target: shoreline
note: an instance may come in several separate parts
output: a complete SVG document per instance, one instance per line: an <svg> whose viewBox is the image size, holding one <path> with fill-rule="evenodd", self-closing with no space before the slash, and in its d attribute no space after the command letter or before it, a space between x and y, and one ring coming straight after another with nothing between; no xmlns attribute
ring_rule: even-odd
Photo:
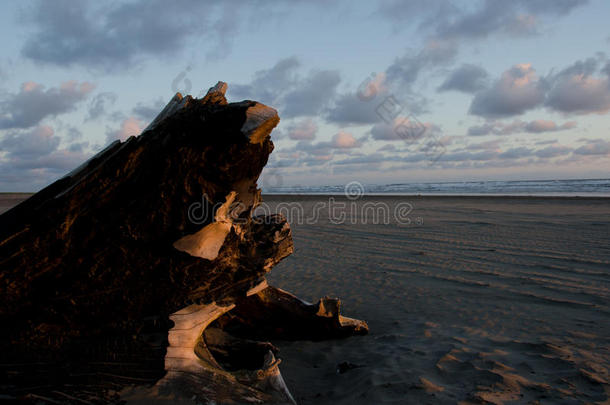
<svg viewBox="0 0 610 405"><path fill-rule="evenodd" d="M390 198L402 197L425 198L470 198L474 199L483 198L505 198L528 199L610 199L610 195L603 194L595 195L541 194L453 194L434 194L386 193L366 193L356 199L373 197ZM262 197L289 197L293 198L324 197L344 197L350 199L343 193L308 193L304 194L292 193L262 193Z"/></svg>

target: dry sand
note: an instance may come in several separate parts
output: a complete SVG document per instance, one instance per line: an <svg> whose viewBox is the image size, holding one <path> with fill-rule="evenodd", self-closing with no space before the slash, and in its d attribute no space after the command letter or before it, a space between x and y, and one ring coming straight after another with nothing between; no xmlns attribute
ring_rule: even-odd
<svg viewBox="0 0 610 405"><path fill-rule="evenodd" d="M31 193L0 193L0 214L1 214L19 203L32 195Z"/></svg>
<svg viewBox="0 0 610 405"><path fill-rule="evenodd" d="M307 225L291 204L279 210L291 211L295 253L274 268L268 278L270 283L313 301L326 294L342 298L344 314L368 321L370 335L329 342L280 342L281 371L300 404L457 404L479 403L560 404L610 403L610 221L610 199L431 197L370 197L358 200L353 221L348 214L344 224L332 224L323 209L318 221ZM390 209L398 204L412 203L411 224L400 224L393 217L390 224L374 224L371 210L362 218L362 205L373 202L387 204ZM304 204L305 220L315 205L328 204L328 197L265 196L272 211L280 201ZM338 375L336 366L344 361L363 366ZM336 202L344 202L349 215L351 201L337 198Z"/></svg>
<svg viewBox="0 0 610 405"><path fill-rule="evenodd" d="M354 201L335 197L335 221L329 221L329 196L265 196L266 210L288 212L292 225L296 252L277 266L268 277L270 283L311 301L325 295L341 297L345 315L367 320L371 330L367 336L324 342L274 342L281 348L281 370L290 389L300 404L557 404L610 403L610 199L478 197L368 197ZM14 195L0 197L0 213L18 200ZM360 366L338 374L336 365L345 362ZM396 206L405 214L408 202L414 209L403 218ZM378 211L363 208L377 202ZM389 224L384 224L383 209L387 210Z"/></svg>

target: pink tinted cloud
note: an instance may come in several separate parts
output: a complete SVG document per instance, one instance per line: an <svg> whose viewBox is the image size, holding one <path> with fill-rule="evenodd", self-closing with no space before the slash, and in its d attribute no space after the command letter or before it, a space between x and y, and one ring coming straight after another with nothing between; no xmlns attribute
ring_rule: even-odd
<svg viewBox="0 0 610 405"><path fill-rule="evenodd" d="M107 132L107 141L110 142L116 140L124 141L131 136L137 136L141 133L144 128L144 122L136 117L129 117L124 119L119 129L114 131Z"/></svg>
<svg viewBox="0 0 610 405"><path fill-rule="evenodd" d="M288 135L290 139L297 140L311 140L315 139L318 128L315 122L311 119L306 119L293 125L288 128Z"/></svg>
<svg viewBox="0 0 610 405"><path fill-rule="evenodd" d="M332 147L340 149L349 149L354 148L360 146L360 143L354 138L352 134L342 131L341 131L335 135L332 140Z"/></svg>

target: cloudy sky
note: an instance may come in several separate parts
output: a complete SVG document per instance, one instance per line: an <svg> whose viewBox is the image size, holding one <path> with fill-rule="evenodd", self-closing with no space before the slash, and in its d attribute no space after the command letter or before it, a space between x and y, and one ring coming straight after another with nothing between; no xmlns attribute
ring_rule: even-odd
<svg viewBox="0 0 610 405"><path fill-rule="evenodd" d="M378 184L429 181L528 179L610 178L610 3L606 0L386 0L375 2L331 1L250 1L140 0L99 2L79 0L5 1L0 5L0 30L3 42L0 58L0 191L36 191L60 177L114 140L138 134L176 92L198 95L220 80L229 83L228 100L255 99L278 109L282 122L272 134L276 147L262 180L263 187L299 185L336 185L351 181Z"/></svg>

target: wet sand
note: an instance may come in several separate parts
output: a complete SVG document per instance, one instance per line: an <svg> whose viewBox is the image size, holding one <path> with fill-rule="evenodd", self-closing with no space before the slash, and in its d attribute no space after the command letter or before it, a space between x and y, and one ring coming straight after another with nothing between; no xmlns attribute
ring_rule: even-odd
<svg viewBox="0 0 610 405"><path fill-rule="evenodd" d="M329 342L279 342L283 376L300 404L484 404L564 404L609 403L610 333L610 199L477 197L369 197L356 200L357 208L349 213L352 202L343 198L347 215L343 224L335 218L333 225L322 209L315 224L299 219L293 203L303 204L305 220L315 205L328 204L328 196L265 196L269 208L291 213L295 252L271 271L268 282L310 301L325 295L341 297L345 315L366 320L371 328L368 336ZM373 202L387 204L391 211L398 204L411 203L410 225L393 217L388 225L369 210L363 215L362 205ZM363 366L337 374L337 365L346 362Z"/></svg>
<svg viewBox="0 0 610 405"><path fill-rule="evenodd" d="M270 283L312 302L325 294L342 298L344 315L366 320L370 327L370 335L326 342L275 342L280 348L282 374L299 404L610 404L610 199L481 197L368 197L355 200L334 197L335 211L329 215L329 196L265 196L263 210L285 212L291 222L296 252L273 269L268 278ZM19 200L18 196L0 196L0 212ZM344 361L359 366L338 374L336 366Z"/></svg>

